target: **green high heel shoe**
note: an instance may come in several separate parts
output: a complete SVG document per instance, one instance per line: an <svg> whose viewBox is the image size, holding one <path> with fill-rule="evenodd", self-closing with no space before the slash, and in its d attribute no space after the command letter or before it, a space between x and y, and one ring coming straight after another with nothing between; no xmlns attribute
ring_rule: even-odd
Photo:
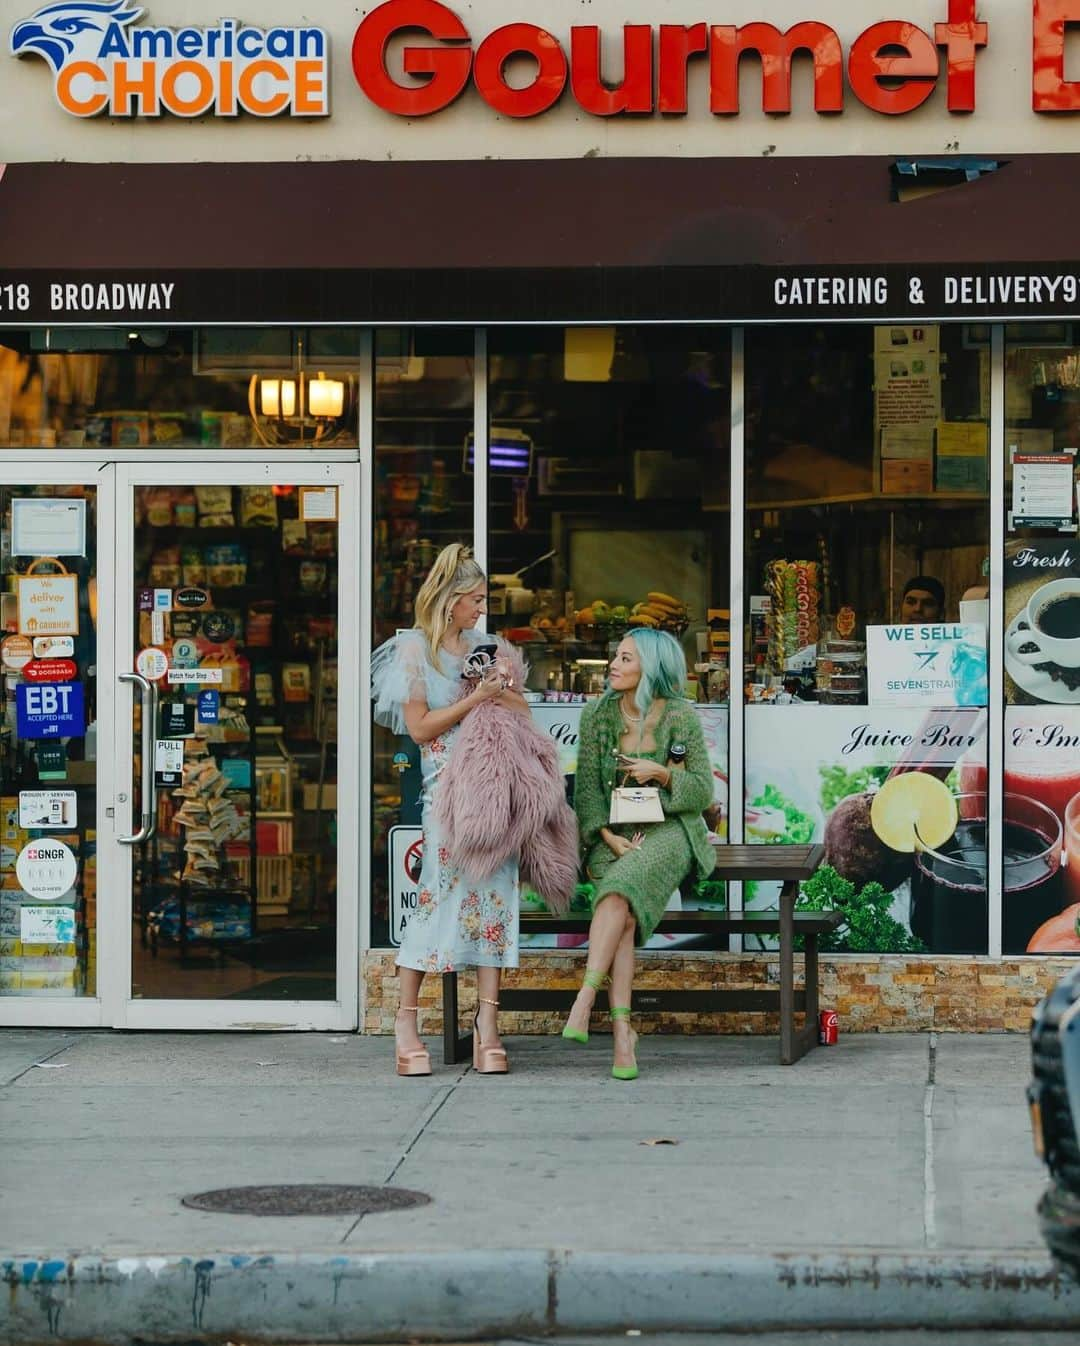
<svg viewBox="0 0 1080 1346"><path fill-rule="evenodd" d="M611 1073L614 1079L622 1081L630 1081L638 1078L639 1071L635 1061L634 1065L626 1067L613 1065ZM611 1007L610 1012L611 1020L629 1020L631 1016L631 1011L629 1007ZM637 1034L631 1030L633 1045L636 1052Z"/></svg>
<svg viewBox="0 0 1080 1346"><path fill-rule="evenodd" d="M583 985L590 987L595 991L603 989L610 981L610 976L587 968L583 977ZM568 1023L563 1029L561 1035L563 1039L583 1044L587 1043L589 1039L588 1031L582 1031L572 1028Z"/></svg>

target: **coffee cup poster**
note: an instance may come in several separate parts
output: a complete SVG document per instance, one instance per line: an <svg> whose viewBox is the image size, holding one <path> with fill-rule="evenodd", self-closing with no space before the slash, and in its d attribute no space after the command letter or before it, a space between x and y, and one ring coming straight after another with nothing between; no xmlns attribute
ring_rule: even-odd
<svg viewBox="0 0 1080 1346"><path fill-rule="evenodd" d="M1074 541L1032 542L1011 541L1007 546L1005 561L1005 672L1006 702L1015 705L1039 705L1080 706L1080 549Z"/></svg>

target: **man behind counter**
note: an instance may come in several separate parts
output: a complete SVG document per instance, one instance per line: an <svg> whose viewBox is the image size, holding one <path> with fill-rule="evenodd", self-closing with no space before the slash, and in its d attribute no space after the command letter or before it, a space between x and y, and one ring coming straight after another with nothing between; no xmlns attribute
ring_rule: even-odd
<svg viewBox="0 0 1080 1346"><path fill-rule="evenodd" d="M930 623L940 621L944 615L945 601L945 593L943 585L934 576L918 575L911 578L905 585L903 590L899 620L899 624Z"/></svg>

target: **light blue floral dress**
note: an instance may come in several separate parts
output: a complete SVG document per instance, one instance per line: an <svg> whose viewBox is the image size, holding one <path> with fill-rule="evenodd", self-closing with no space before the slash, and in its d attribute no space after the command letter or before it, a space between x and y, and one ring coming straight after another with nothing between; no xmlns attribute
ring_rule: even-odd
<svg viewBox="0 0 1080 1346"><path fill-rule="evenodd" d="M491 877L479 883L459 869L441 838L434 807L439 778L461 723L421 747L423 851L417 905L405 926L396 964L421 971L441 973L465 966L517 967L519 956L519 876L516 856L508 861ZM463 657L440 653L441 670L433 665L423 632L415 629L399 632L373 654L372 668L374 719L398 734L407 734L403 708L409 700L424 700L429 709L443 709L458 699ZM463 634L471 647L490 638L469 630Z"/></svg>

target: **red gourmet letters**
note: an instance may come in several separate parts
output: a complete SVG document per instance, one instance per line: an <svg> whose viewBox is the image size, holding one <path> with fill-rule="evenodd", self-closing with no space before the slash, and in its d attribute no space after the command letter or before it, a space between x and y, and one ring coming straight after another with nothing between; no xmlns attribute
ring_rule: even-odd
<svg viewBox="0 0 1080 1346"><path fill-rule="evenodd" d="M1080 82L1064 79L1066 27L1070 24L1080 24L1080 0L1034 0L1033 19L1033 59L1032 104L1035 112L1080 112Z"/></svg>
<svg viewBox="0 0 1080 1346"><path fill-rule="evenodd" d="M797 52L811 55L814 74L814 109L821 114L842 112L845 98L845 66L840 36L824 22L804 21L782 31L767 21L736 25L659 25L658 43L651 25L628 24L623 27L620 81L603 70L617 42L609 38L607 51L598 25L575 25L570 28L569 55L557 36L531 23L515 22L493 30L473 49L471 35L456 14L438 0L387 0L363 19L354 36L351 61L358 84L371 101L388 112L407 117L427 116L448 106L472 83L481 98L504 117L525 118L544 112L560 99L568 82L575 102L591 115L652 114L684 115L688 109L689 62L700 57L707 59L710 112L721 115L739 113L738 65L744 53L756 54L762 69L762 110L784 115L792 111L792 61ZM965 114L975 109L975 63L978 50L988 44L988 24L976 20L976 0L949 0L947 21L935 24L933 37L913 23L894 19L873 24L852 41L846 65L847 85L861 104L882 114L899 115L916 109L932 94L944 63L948 111ZM1080 98L1062 77L1064 27L1080 0L1035 0L1037 56L1040 11L1045 11L1043 26L1044 61L1057 97L1080 107ZM401 82L390 69L387 50L394 39L405 39L399 73L427 79L425 83ZM523 57L534 67L530 80L509 82L507 66ZM413 45L413 34L423 34L425 45Z"/></svg>

